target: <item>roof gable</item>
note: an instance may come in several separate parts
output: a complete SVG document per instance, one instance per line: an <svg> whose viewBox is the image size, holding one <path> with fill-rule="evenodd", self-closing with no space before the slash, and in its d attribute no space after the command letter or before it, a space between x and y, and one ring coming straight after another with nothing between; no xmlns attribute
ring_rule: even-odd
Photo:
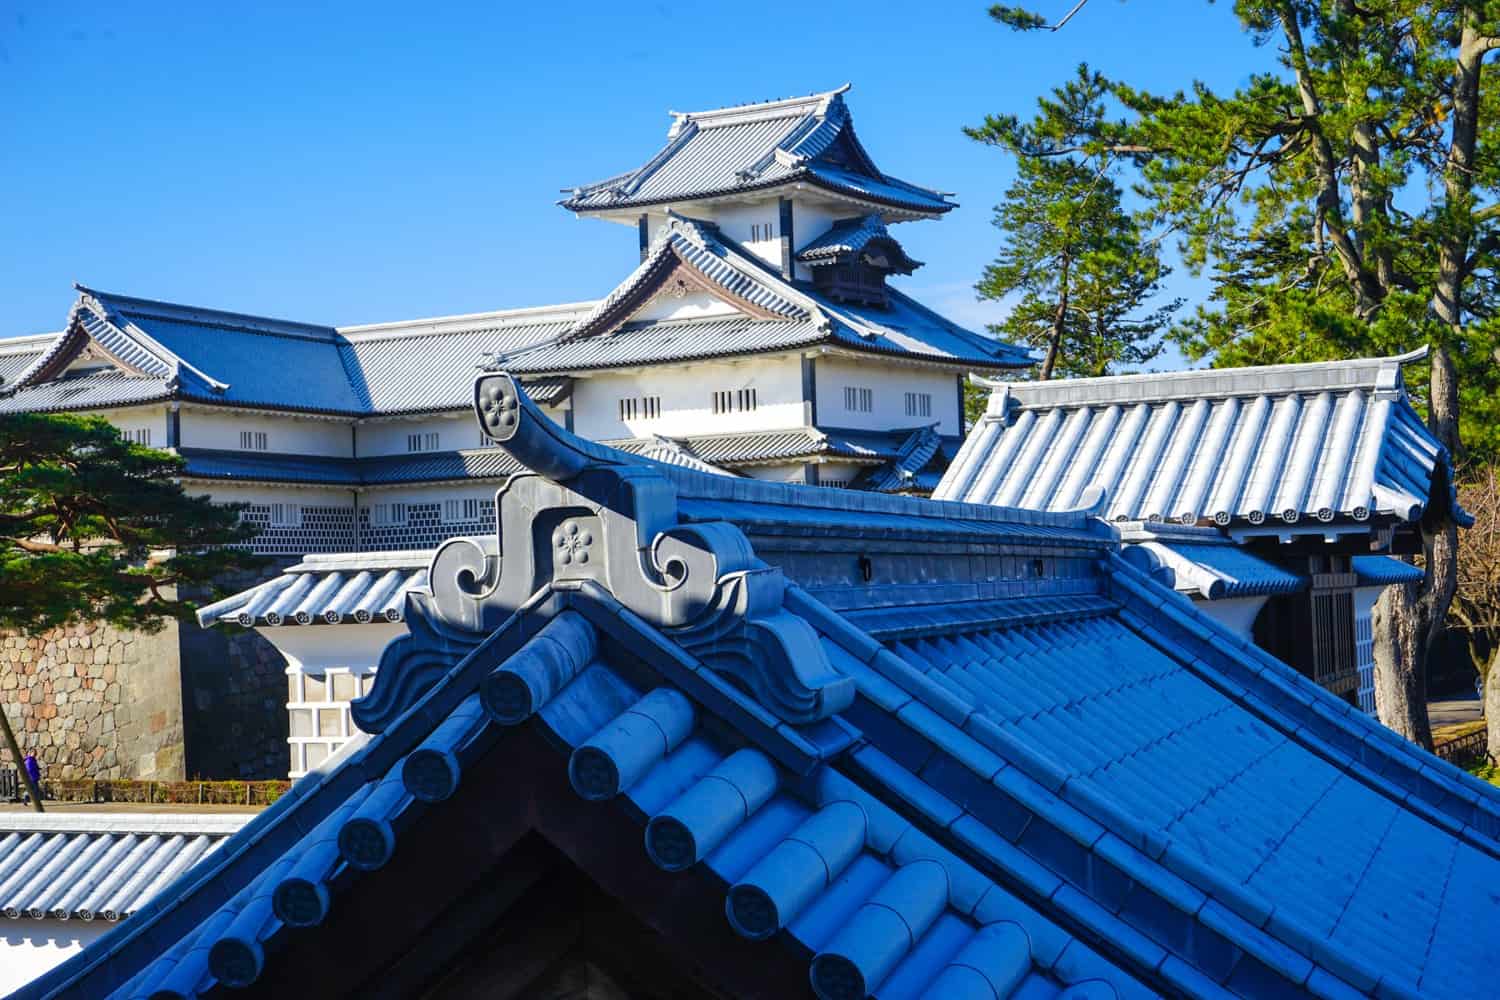
<svg viewBox="0 0 1500 1000"><path fill-rule="evenodd" d="M691 113L674 113L667 144L639 169L572 190L560 204L574 211L587 212L668 203L766 189L797 182L809 183L885 209L900 218L936 217L955 206L940 193L883 175L857 138L843 95L847 86L837 90L800 98Z"/></svg>
<svg viewBox="0 0 1500 1000"><path fill-rule="evenodd" d="M694 292L706 293L754 320L815 320L816 306L724 239L712 225L671 213L654 239L641 263L626 279L561 336L560 343L609 334L624 324L648 303L662 297L681 297Z"/></svg>
<svg viewBox="0 0 1500 1000"><path fill-rule="evenodd" d="M891 288L886 308L864 307L835 302L803 284L790 282L768 264L727 237L713 224L670 212L638 268L554 341L499 356L495 366L526 373L563 372L790 350L824 342L856 351L903 356L990 370L1028 366L1033 363L1027 351L965 330ZM637 320L647 304L667 296L702 293L731 306L737 312L687 319Z"/></svg>
<svg viewBox="0 0 1500 1000"><path fill-rule="evenodd" d="M80 295L71 312L65 330L5 387L7 391L31 388L62 377L75 362L90 356L99 358L126 375L163 380L172 385L188 384L211 393L222 393L228 386L187 362L118 310L120 302L109 296L78 285Z"/></svg>

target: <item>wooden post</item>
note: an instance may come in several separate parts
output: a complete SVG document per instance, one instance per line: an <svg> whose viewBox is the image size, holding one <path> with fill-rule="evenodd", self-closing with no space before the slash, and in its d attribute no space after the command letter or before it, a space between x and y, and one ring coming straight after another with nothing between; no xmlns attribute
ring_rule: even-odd
<svg viewBox="0 0 1500 1000"><path fill-rule="evenodd" d="M26 785L33 810L39 813L44 812L39 785L31 777L24 765L24 759L18 743L4 711L0 708L0 731L13 758L20 779Z"/></svg>

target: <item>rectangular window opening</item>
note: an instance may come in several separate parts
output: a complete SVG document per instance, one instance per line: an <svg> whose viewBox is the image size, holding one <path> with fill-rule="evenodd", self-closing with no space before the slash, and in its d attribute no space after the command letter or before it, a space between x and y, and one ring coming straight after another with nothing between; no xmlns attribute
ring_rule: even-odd
<svg viewBox="0 0 1500 1000"><path fill-rule="evenodd" d="M757 389L751 387L737 390L720 390L712 393L712 413L717 414L725 414L735 412L748 412L755 411L758 407Z"/></svg>
<svg viewBox="0 0 1500 1000"><path fill-rule="evenodd" d="M844 390L844 406L846 411L855 412L871 412L873 408L873 391L869 388L846 386Z"/></svg>
<svg viewBox="0 0 1500 1000"><path fill-rule="evenodd" d="M480 517L480 501L476 498L455 498L443 500L443 520L449 523L478 521Z"/></svg>

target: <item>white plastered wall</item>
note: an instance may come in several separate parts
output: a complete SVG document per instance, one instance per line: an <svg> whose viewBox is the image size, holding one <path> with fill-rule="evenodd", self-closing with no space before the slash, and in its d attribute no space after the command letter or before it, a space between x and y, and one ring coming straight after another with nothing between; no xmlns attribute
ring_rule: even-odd
<svg viewBox="0 0 1500 1000"><path fill-rule="evenodd" d="M191 495L207 494L215 501L223 503L249 503L253 504L292 503L307 507L311 506L350 507L353 502L352 490L320 487L313 488L280 486L271 484L262 485L248 484L244 485L190 480L185 485L185 490Z"/></svg>
<svg viewBox="0 0 1500 1000"><path fill-rule="evenodd" d="M755 201L724 203L691 202L672 206L673 210L692 218L715 222L724 234L777 269L781 266L779 191L776 196ZM792 223L793 252L797 251L828 230L836 221L861 215L858 205L832 202L804 196L792 197ZM667 219L664 213L650 213L648 217L648 238L654 239ZM771 239L751 240L754 225L770 225ZM794 276L799 279L810 279L808 269L797 264Z"/></svg>
<svg viewBox="0 0 1500 1000"><path fill-rule="evenodd" d="M588 439L603 440L660 435L678 437L804 427L809 415L803 401L800 356L781 355L726 362L706 362L667 366L631 372L607 373L579 379L574 386L574 431ZM713 413L713 392L734 391L753 387L756 391L756 410ZM621 420L620 399L654 397L660 399L660 417Z"/></svg>
<svg viewBox="0 0 1500 1000"><path fill-rule="evenodd" d="M313 455L329 457L353 457L352 420L325 420L276 415L253 411L206 410L184 405L180 414L180 447L241 451L241 431L264 431L267 435L267 453Z"/></svg>
<svg viewBox="0 0 1500 1000"><path fill-rule="evenodd" d="M418 417L375 420L360 424L357 429L358 455L362 458L380 455L405 454L415 451L447 451L476 449L483 446L480 430L472 412L466 410L453 413L423 415ZM417 449L411 449L409 439L410 435L423 435L423 440ZM436 447L428 448L426 435L438 435Z"/></svg>
<svg viewBox="0 0 1500 1000"><path fill-rule="evenodd" d="M881 430L921 426L937 423L939 434L960 435L957 382L953 373L872 361L867 362L824 355L817 360L816 373L818 424L824 427ZM870 412L846 408L845 387L868 388L874 393ZM931 395L931 416L907 415L904 395L909 392Z"/></svg>
<svg viewBox="0 0 1500 1000"><path fill-rule="evenodd" d="M1237 634L1247 641L1253 641L1252 631L1255 620L1268 599L1266 596L1222 598L1218 600L1192 599L1195 608Z"/></svg>
<svg viewBox="0 0 1500 1000"><path fill-rule="evenodd" d="M102 417L125 434L144 429L149 432L149 438L145 443L154 448L164 448L168 447L167 428L167 406L158 403L135 407L90 411L83 415Z"/></svg>
<svg viewBox="0 0 1500 1000"><path fill-rule="evenodd" d="M11 919L0 917L0 996L5 996L59 964L116 927L115 923L104 921Z"/></svg>
<svg viewBox="0 0 1500 1000"><path fill-rule="evenodd" d="M289 778L297 779L338 751L352 737L359 733L349 709L351 700L369 694L381 653L388 643L408 633L405 623L377 621L365 624L260 626L255 630L272 643L287 661Z"/></svg>

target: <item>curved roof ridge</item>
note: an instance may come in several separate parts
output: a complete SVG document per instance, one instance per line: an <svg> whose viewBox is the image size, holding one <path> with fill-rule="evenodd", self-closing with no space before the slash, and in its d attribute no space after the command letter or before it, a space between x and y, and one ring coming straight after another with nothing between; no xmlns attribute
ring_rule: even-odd
<svg viewBox="0 0 1500 1000"><path fill-rule="evenodd" d="M424 335L437 335L486 328L493 326L520 325L554 316L560 318L585 313L598 305L598 300L585 300L575 302L519 307L496 310L336 327L336 332L344 339L352 343L366 342L384 339L401 339Z"/></svg>
<svg viewBox="0 0 1500 1000"><path fill-rule="evenodd" d="M691 121L698 123L725 124L727 119L731 120L743 116L777 112L777 116L789 114L795 109L807 107L814 113L825 114L832 105L842 103L841 95L852 88L852 84L847 82L835 89L806 95L733 105L693 112L668 111L674 120L674 128L684 122Z"/></svg>
<svg viewBox="0 0 1500 1000"><path fill-rule="evenodd" d="M292 336L300 336L332 342L336 342L337 332L333 326L267 317L257 315L104 292L75 282L74 287L80 294L91 298L107 310L126 314L138 312L164 319L229 326L247 331Z"/></svg>
<svg viewBox="0 0 1500 1000"><path fill-rule="evenodd" d="M1404 365L1425 359L1429 349L1425 346L1406 353L1381 357L1254 366L1124 374L1085 378L1006 383L1010 394L1023 408L1035 406L1079 405L1125 401L1135 402L1204 397L1221 398L1277 392L1314 392L1324 389L1366 389L1406 395L1399 373Z"/></svg>

